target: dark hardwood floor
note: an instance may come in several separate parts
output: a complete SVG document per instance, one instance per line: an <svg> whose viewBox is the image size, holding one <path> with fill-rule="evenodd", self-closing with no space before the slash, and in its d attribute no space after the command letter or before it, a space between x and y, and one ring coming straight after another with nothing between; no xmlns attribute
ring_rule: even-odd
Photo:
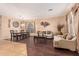
<svg viewBox="0 0 79 59"><path fill-rule="evenodd" d="M69 50L57 48L54 48L52 45L52 41L49 41L48 39L47 43L43 43L43 41L42 41L39 43L34 43L33 37L29 37L31 38L26 39L27 43L26 42L27 46L27 52L28 56L78 56L79 54L78 54L75 52Z"/></svg>
<svg viewBox="0 0 79 59"><path fill-rule="evenodd" d="M16 42L23 43L27 44L26 45L27 50L26 48L27 52L27 55L30 56L79 56L79 54L76 52L71 51L66 49L56 48L53 47L52 42L51 40L47 40L47 43L43 43L45 42L41 40L41 42L37 43L38 42L34 43L33 37L30 37L24 40L20 40Z"/></svg>

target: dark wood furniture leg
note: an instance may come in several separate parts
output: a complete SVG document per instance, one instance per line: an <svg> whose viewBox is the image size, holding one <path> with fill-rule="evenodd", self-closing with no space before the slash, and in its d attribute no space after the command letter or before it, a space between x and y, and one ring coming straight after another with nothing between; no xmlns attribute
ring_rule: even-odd
<svg viewBox="0 0 79 59"><path fill-rule="evenodd" d="M12 34L11 36L11 42L12 40Z"/></svg>

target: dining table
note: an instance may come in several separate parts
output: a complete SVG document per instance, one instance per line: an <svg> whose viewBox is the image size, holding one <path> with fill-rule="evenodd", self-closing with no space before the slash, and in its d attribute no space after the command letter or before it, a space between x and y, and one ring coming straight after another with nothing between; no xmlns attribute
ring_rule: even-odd
<svg viewBox="0 0 79 59"><path fill-rule="evenodd" d="M26 39L28 34L27 32L16 32L12 33L12 36L10 37L14 37L12 38L16 37L16 41Z"/></svg>

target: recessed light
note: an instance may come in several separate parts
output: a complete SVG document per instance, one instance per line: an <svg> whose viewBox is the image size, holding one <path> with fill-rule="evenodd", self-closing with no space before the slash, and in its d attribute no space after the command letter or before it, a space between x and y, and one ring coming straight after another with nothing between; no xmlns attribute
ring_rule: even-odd
<svg viewBox="0 0 79 59"><path fill-rule="evenodd" d="M48 9L48 11L52 11L54 9Z"/></svg>

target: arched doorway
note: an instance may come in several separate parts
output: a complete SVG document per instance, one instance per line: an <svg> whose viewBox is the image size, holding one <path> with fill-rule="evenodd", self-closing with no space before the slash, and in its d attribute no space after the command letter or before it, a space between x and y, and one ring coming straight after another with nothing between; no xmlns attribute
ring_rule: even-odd
<svg viewBox="0 0 79 59"><path fill-rule="evenodd" d="M27 30L28 32L33 33L35 32L35 26L34 22L29 22L27 26Z"/></svg>

